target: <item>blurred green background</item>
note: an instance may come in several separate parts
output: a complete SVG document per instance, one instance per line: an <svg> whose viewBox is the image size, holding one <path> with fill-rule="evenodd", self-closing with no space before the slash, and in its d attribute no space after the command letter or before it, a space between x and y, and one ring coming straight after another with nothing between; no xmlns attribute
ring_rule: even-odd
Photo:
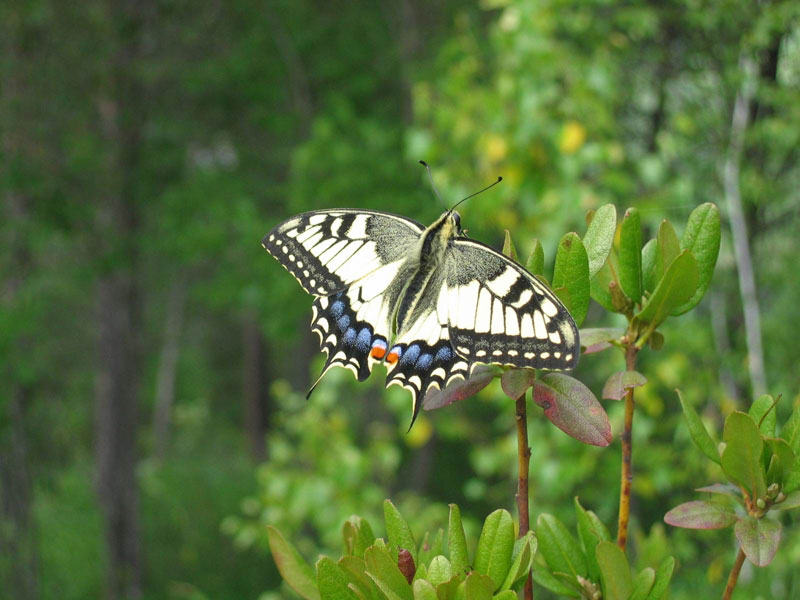
<svg viewBox="0 0 800 600"><path fill-rule="evenodd" d="M765 390L784 395L778 417L785 420L800 391L797 345L800 236L800 6L796 1L602 0L290 1L6 0L0 11L0 598L268 599L289 597L267 552L265 525L277 525L311 560L320 552L338 552L340 524L355 512L380 525L381 500L390 496L418 530L446 524L447 502L458 502L473 533L490 510L513 507L516 469L513 406L494 383L474 399L422 416L408 436L410 396L396 387L385 392L381 369L359 386L345 370L330 373L307 403L303 394L323 363L308 329L311 301L258 243L265 232L292 213L326 207L384 208L429 223L442 211L417 160L426 159L448 205L503 175L505 183L463 205L462 220L470 235L499 247L508 228L523 255L541 238L551 268L557 240L569 230L583 235L585 211L609 202L641 210L647 240L665 217L681 228L693 207L712 200L723 213L723 245L712 287L699 309L667 326L662 352L643 351L638 365L650 382L638 395L631 552L639 569L672 552L679 560L670 598L719 596L737 547L732 533L674 530L663 525L663 513L721 476L691 445L673 389L678 386L712 424ZM573 524L573 495L615 529L620 441L605 449L583 446L549 425L535 406L531 411L533 517L546 510ZM788 515L779 558L767 569L744 568L736 598L800 598L800 527ZM598 394L607 375L624 367L621 355L609 353L584 357L575 374ZM730 231L738 196L745 230L738 240L752 258L753 291ZM585 326L613 323L594 303ZM621 428L621 405L608 403L615 437Z"/></svg>

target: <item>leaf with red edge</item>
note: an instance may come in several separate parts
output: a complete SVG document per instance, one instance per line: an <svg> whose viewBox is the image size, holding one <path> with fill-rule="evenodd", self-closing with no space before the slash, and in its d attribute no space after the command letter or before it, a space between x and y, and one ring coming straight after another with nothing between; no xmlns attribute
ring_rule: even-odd
<svg viewBox="0 0 800 600"><path fill-rule="evenodd" d="M613 440L608 417L593 393L581 382L567 375L559 373L548 373L534 383L534 401L544 409L545 416L560 429L575 439L597 446L606 446Z"/></svg>
<svg viewBox="0 0 800 600"><path fill-rule="evenodd" d="M737 522L737 516L730 508L720 505L703 501L691 501L680 505L669 511L664 517L665 522L676 527L692 529L719 529L727 527Z"/></svg>
<svg viewBox="0 0 800 600"><path fill-rule="evenodd" d="M534 369L524 368L526 369L511 369L505 372L501 377L501 386L505 394L514 401L524 395L528 388L532 387L536 377L536 373Z"/></svg>
<svg viewBox="0 0 800 600"><path fill-rule="evenodd" d="M474 395L485 387L496 377L502 376L503 370L500 366L478 364L474 369L468 379L455 382L449 385L443 390L434 390L427 393L423 401L423 409L428 410L434 410L464 399Z"/></svg>
<svg viewBox="0 0 800 600"><path fill-rule="evenodd" d="M631 370L617 372L611 375L605 383L601 396L605 399L620 400L625 397L627 390L645 385L647 381L644 375L636 371Z"/></svg>
<svg viewBox="0 0 800 600"><path fill-rule="evenodd" d="M781 526L779 522L767 518L757 519L748 515L737 521L734 530L736 537L740 544L743 551L749 560L754 564L761 567L766 566L772 561L780 543L781 533Z"/></svg>

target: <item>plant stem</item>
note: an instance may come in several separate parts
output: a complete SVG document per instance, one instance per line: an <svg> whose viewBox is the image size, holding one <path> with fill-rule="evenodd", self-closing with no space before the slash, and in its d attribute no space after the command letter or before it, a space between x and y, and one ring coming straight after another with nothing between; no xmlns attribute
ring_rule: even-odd
<svg viewBox="0 0 800 600"><path fill-rule="evenodd" d="M524 392L516 401L516 409L515 413L518 447L518 486L516 496L516 500L519 518L519 537L523 537L530 529L529 504L529 480L530 450L528 442L526 396ZM532 577L529 571L524 590L524 600L533 600Z"/></svg>
<svg viewBox="0 0 800 600"><path fill-rule="evenodd" d="M745 555L740 546L735 561L732 567L722 599L723 600L730 600L734 589L736 585L741 568L745 559Z"/></svg>
<svg viewBox="0 0 800 600"><path fill-rule="evenodd" d="M635 405L634 396L634 387L627 390L625 397L625 406L624 429L621 437L622 441L622 457L620 491L618 530L617 544L624 551L627 543L630 508L630 499L633 475L632 470L632 430ZM630 371L635 370L636 361L638 350L633 342L626 345L626 368Z"/></svg>

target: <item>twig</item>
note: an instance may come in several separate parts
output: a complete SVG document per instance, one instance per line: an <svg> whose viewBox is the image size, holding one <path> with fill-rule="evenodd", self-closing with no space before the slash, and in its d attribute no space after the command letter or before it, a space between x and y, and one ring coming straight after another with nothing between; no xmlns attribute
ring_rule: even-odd
<svg viewBox="0 0 800 600"><path fill-rule="evenodd" d="M732 567L722 599L723 600L730 600L734 589L736 585L741 568L745 559L745 555L740 546L735 561Z"/></svg>
<svg viewBox="0 0 800 600"><path fill-rule="evenodd" d="M518 486L516 496L516 500L519 518L519 538L523 537L530 529L529 504L529 480L530 450L528 443L526 397L524 392L516 401L516 410L515 414L518 446ZM524 590L524 600L533 600L532 576L529 571Z"/></svg>
<svg viewBox="0 0 800 600"><path fill-rule="evenodd" d="M630 499L633 475L632 468L632 430L635 405L634 396L634 388L630 387L627 391L625 397L625 406L624 429L621 437L622 441L622 455L619 512L617 545L624 551L627 543L630 508ZM626 345L626 370L631 371L635 370L636 360L638 350L634 343Z"/></svg>

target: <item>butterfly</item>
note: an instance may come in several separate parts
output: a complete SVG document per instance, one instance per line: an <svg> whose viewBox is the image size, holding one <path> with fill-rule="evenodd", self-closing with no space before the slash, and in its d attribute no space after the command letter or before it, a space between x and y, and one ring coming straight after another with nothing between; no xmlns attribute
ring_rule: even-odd
<svg viewBox="0 0 800 600"><path fill-rule="evenodd" d="M572 369L577 363L580 349L578 330L568 311L549 287L521 266L485 244L465 236L459 213L452 207L427 227L412 219L386 212L356 209L315 210L289 218L272 229L262 240L262 246L293 275L306 292L314 296L311 327L327 357L322 373L308 395L332 367L345 367L362 382L380 361L388 368L386 386L399 385L412 392L412 425L428 393L468 376L479 363L561 370Z"/></svg>

